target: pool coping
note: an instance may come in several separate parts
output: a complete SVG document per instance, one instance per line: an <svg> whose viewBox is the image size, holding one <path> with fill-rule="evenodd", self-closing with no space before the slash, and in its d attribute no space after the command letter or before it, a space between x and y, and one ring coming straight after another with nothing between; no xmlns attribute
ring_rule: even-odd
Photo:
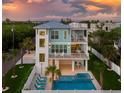
<svg viewBox="0 0 124 93"><path fill-rule="evenodd" d="M101 86L100 85L92 73L93 72L88 71L88 72L92 79L92 81L96 89L97 90L101 90Z"/></svg>

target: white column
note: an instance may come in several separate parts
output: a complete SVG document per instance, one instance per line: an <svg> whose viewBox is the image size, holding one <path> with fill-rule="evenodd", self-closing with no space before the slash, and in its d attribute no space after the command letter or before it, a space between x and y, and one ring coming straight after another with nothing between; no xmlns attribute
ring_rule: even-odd
<svg viewBox="0 0 124 93"><path fill-rule="evenodd" d="M36 69L36 72L40 74L42 73L42 68L41 70L42 66L40 62L39 64L38 61L35 65Z"/></svg>
<svg viewBox="0 0 124 93"><path fill-rule="evenodd" d="M74 65L75 61L72 61L72 71L74 71Z"/></svg>
<svg viewBox="0 0 124 93"><path fill-rule="evenodd" d="M55 64L57 68L58 70L59 68L59 60L55 60Z"/></svg>
<svg viewBox="0 0 124 93"><path fill-rule="evenodd" d="M85 70L88 71L88 62L89 61L85 60Z"/></svg>
<svg viewBox="0 0 124 93"><path fill-rule="evenodd" d="M81 62L82 64L82 68L84 69L82 69L84 72L85 68L85 63L84 62L86 61L82 60Z"/></svg>

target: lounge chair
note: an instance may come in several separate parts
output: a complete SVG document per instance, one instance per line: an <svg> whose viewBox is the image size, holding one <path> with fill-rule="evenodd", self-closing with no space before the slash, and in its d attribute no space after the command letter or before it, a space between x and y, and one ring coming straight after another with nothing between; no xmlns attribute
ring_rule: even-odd
<svg viewBox="0 0 124 93"><path fill-rule="evenodd" d="M39 85L46 85L46 82L38 82L38 80L36 80L36 83Z"/></svg>
<svg viewBox="0 0 124 93"><path fill-rule="evenodd" d="M38 77L37 78L38 82L45 82L47 81Z"/></svg>
<svg viewBox="0 0 124 93"><path fill-rule="evenodd" d="M34 85L37 90L44 90L45 88L41 86L39 86L35 84L36 85Z"/></svg>
<svg viewBox="0 0 124 93"><path fill-rule="evenodd" d="M48 79L45 77L41 77L41 75L38 75L39 78L44 80Z"/></svg>

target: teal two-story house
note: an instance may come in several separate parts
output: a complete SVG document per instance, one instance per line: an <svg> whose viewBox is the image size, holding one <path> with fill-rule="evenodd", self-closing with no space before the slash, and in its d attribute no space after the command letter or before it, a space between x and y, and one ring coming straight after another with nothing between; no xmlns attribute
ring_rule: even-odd
<svg viewBox="0 0 124 93"><path fill-rule="evenodd" d="M69 74L74 73L78 71L78 72L87 71L88 69L88 65L87 61L89 57L88 50L88 34L87 27L82 25L78 23L72 23L68 25L63 24L60 22L55 21L51 21L34 27L35 31L36 47L36 52L35 54L37 71L40 73L44 74L46 67L50 66L48 65L53 65L53 63L61 70L62 74Z"/></svg>

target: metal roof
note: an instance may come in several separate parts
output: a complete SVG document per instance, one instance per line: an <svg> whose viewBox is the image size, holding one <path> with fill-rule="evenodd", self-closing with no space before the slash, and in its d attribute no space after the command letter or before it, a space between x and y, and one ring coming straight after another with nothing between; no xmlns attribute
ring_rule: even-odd
<svg viewBox="0 0 124 93"><path fill-rule="evenodd" d="M42 24L39 25L34 27L34 29L41 28L49 29L54 28L60 28L69 29L71 27L68 25L66 25L57 21L52 21Z"/></svg>

